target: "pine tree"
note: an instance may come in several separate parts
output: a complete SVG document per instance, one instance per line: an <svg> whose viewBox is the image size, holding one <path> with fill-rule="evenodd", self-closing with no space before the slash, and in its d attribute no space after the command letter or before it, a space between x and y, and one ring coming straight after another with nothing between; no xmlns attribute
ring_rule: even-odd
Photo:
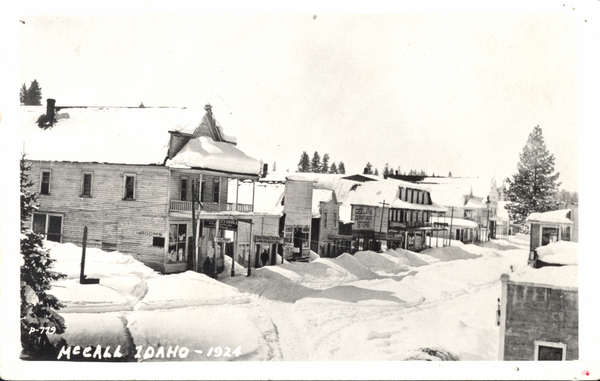
<svg viewBox="0 0 600 381"><path fill-rule="evenodd" d="M379 173L377 168L376 167L373 173L375 176L379 176Z"/></svg>
<svg viewBox="0 0 600 381"><path fill-rule="evenodd" d="M275 172L277 170L276 161L274 161L273 166L273 167L272 171Z"/></svg>
<svg viewBox="0 0 600 381"><path fill-rule="evenodd" d="M51 283L66 276L51 270L54 260L49 257L49 250L43 248L42 236L29 229L28 223L37 207L37 194L28 190L34 183L29 179L28 172L32 166L25 161L25 155L23 153L20 164L21 171L20 178L21 202L21 254L23 258L20 273L20 284L21 308L20 319L21 341L24 355L36 358L56 358L57 348L52 345L47 336L47 332L40 332L40 328L44 327L54 334L62 334L65 330L64 319L55 312L63 306L55 296L46 293L51 287Z"/></svg>
<svg viewBox="0 0 600 381"><path fill-rule="evenodd" d="M373 174L372 166L370 162L367 162L366 166L365 166L363 174Z"/></svg>
<svg viewBox="0 0 600 381"><path fill-rule="evenodd" d="M300 160L298 164L298 172L309 172L310 170L310 159L306 151L302 152Z"/></svg>
<svg viewBox="0 0 600 381"><path fill-rule="evenodd" d="M322 159L320 172L324 173L328 173L329 171L329 155L326 153L325 152Z"/></svg>
<svg viewBox="0 0 600 381"><path fill-rule="evenodd" d="M310 172L318 173L321 172L321 159L319 153L316 151L315 151L311 160L310 165Z"/></svg>
<svg viewBox="0 0 600 381"><path fill-rule="evenodd" d="M548 152L542 134L542 129L537 125L529 136L527 142L520 155L520 160L517 166L517 172L512 177L507 179L508 188L506 194L509 201L506 208L509 213L511 219L517 222L522 222L530 214L534 212L544 212L558 209L560 203L554 198L560 183L556 183L560 173L554 173L554 155Z"/></svg>
<svg viewBox="0 0 600 381"><path fill-rule="evenodd" d="M338 169L335 162L334 161L331 165L329 172L329 173L336 174L338 173Z"/></svg>
<svg viewBox="0 0 600 381"><path fill-rule="evenodd" d="M28 89L24 83L20 90L20 101L22 105L41 105L42 94L41 91L42 90L38 82L34 78Z"/></svg>
<svg viewBox="0 0 600 381"><path fill-rule="evenodd" d="M21 105L27 105L28 103L28 91L27 87L25 83L24 82L20 90L20 101Z"/></svg>
<svg viewBox="0 0 600 381"><path fill-rule="evenodd" d="M389 163L385 163L385 164L382 175L383 175L384 179L385 178L391 174L390 172Z"/></svg>
<svg viewBox="0 0 600 381"><path fill-rule="evenodd" d="M344 174L346 173L345 166L343 162L344 161L340 161L338 165L338 173L340 174Z"/></svg>

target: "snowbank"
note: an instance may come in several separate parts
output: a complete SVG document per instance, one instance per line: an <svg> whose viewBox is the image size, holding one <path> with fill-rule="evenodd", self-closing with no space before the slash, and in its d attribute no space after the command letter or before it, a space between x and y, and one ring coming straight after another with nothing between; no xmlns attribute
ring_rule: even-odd
<svg viewBox="0 0 600 381"><path fill-rule="evenodd" d="M53 343L57 343L60 338L67 340L65 345L73 347L78 346L83 348L88 347L92 347L92 353L99 344L103 349L103 353L109 346L109 352L112 356L120 345L119 352L124 357L128 356L133 357L135 350L132 343L127 337L125 326L126 321L123 314L115 312L101 313L66 313L61 310L60 314L65 320L66 331L61 335L47 335Z"/></svg>
<svg viewBox="0 0 600 381"><path fill-rule="evenodd" d="M578 242L559 241L558 242L552 243L545 246L539 247L536 250L539 259L547 263L570 265L578 265Z"/></svg>
<svg viewBox="0 0 600 381"><path fill-rule="evenodd" d="M62 281L55 282L52 287L49 293L55 295L65 306L60 310L66 312L101 312L131 310L136 303L142 298L147 289L145 281L132 277L122 277L107 282L103 278L100 284L80 284L78 279L76 280L71 279Z"/></svg>
<svg viewBox="0 0 600 381"><path fill-rule="evenodd" d="M127 276L134 276L143 279L155 278L160 274L146 266L129 255L118 252L108 252L95 248L86 248L85 275L89 278L107 278ZM57 261L54 264L54 270L66 274L68 279L79 279L80 273L80 267L82 256L82 248L70 243L64 244L49 241L45 241L45 248L50 249L50 256Z"/></svg>
<svg viewBox="0 0 600 381"><path fill-rule="evenodd" d="M449 261L461 259L473 259L479 257L480 255L470 253L466 251L461 247L453 246L447 246L440 248L435 248L427 249L421 252L422 255L426 255L432 257L441 261Z"/></svg>
<svg viewBox="0 0 600 381"><path fill-rule="evenodd" d="M402 260L391 255L381 254L370 251L360 251L354 254L354 257L360 261L364 266L377 273L389 273L396 274L408 270L408 268L402 261Z"/></svg>
<svg viewBox="0 0 600 381"><path fill-rule="evenodd" d="M272 342L276 334L275 328L269 320L262 316L260 312L248 305L228 305L224 307L203 307L181 308L157 311L134 311L127 318L129 330L136 345L141 346L145 352L150 346L155 355L141 361L165 361L165 358L155 358L159 347L164 347L165 354L169 346L188 349L188 355L184 358L177 357L169 360L205 361L224 361L247 360L256 361L278 359L279 354ZM217 357L216 347L221 348L223 355ZM239 353L233 353L239 347ZM209 356L210 348L214 350Z"/></svg>
<svg viewBox="0 0 600 381"><path fill-rule="evenodd" d="M350 254L345 253L333 259L334 263L343 268L351 274L355 276L359 279L375 279L380 277L375 273L369 269L361 262L357 258Z"/></svg>
<svg viewBox="0 0 600 381"><path fill-rule="evenodd" d="M168 309L204 305L232 304L249 303L249 297L241 293L235 288L213 279L205 275L191 271L178 274L164 275L147 281L148 285L148 291L144 297L135 307L136 310Z"/></svg>
<svg viewBox="0 0 600 381"><path fill-rule="evenodd" d="M410 267L416 267L430 264L440 261L437 259L429 256L398 248L396 249L386 251L386 254L393 256L401 260L405 264Z"/></svg>
<svg viewBox="0 0 600 381"><path fill-rule="evenodd" d="M548 266L536 269L528 266L516 272L509 275L509 280L517 282L534 283L541 286L545 285L549 286L571 288L578 288L578 266Z"/></svg>

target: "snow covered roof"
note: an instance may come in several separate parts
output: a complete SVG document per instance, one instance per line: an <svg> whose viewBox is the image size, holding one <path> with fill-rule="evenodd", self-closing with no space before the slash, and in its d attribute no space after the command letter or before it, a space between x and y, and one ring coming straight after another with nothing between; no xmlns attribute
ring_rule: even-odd
<svg viewBox="0 0 600 381"><path fill-rule="evenodd" d="M564 223L571 224L574 222L569 218L571 210L569 209L564 209L560 210L552 211L540 213L531 213L526 219L527 222L536 222L559 223Z"/></svg>
<svg viewBox="0 0 600 381"><path fill-rule="evenodd" d="M526 266L521 269L513 273L509 274L509 280L516 282L533 283L540 286L551 286L565 288L578 288L578 266L547 266L536 269L530 266Z"/></svg>
<svg viewBox="0 0 600 381"><path fill-rule="evenodd" d="M481 200L487 198L494 183L494 178L472 178L450 177L425 177L419 184L429 187L431 191L432 199L439 204L444 206L465 207L465 196L475 196ZM480 205L474 201L466 207L486 208L482 201Z"/></svg>
<svg viewBox="0 0 600 381"><path fill-rule="evenodd" d="M465 219L448 216L444 216L436 217L431 217L431 222L436 223L436 222L448 224L449 227L451 223L453 228L478 228L478 223Z"/></svg>
<svg viewBox="0 0 600 381"><path fill-rule="evenodd" d="M544 262L554 264L563 265L561 266L546 266L539 268L535 268L527 266L509 275L509 279L516 282L534 283L541 286L551 286L565 288L578 289L578 243L574 242L558 241L536 249L539 259Z"/></svg>
<svg viewBox="0 0 600 381"><path fill-rule="evenodd" d="M21 106L21 137L29 160L88 162L145 165L163 165L167 156L170 137L169 131L192 133L206 124L206 110L198 108L134 108L78 107L62 108L57 105L55 117L56 122L51 128L44 130L38 127L37 122L38 118L46 113L46 108L39 106ZM216 142L207 136L201 136L198 141L190 143L185 152L177 155L171 163L178 166L199 167L216 170L257 175L259 171L259 162L250 158L233 145L225 142ZM216 122L219 133L226 141L236 141L232 137L224 135L222 127Z"/></svg>
<svg viewBox="0 0 600 381"><path fill-rule="evenodd" d="M467 201L464 206L464 208L473 209L487 209L487 204L483 203L481 198L477 197L472 197L467 200Z"/></svg>
<svg viewBox="0 0 600 381"><path fill-rule="evenodd" d="M320 210L319 206L321 201L326 203L331 201L334 197L333 195L334 191L330 190L320 189L313 189L312 202L311 210L313 218L321 218Z"/></svg>
<svg viewBox="0 0 600 381"><path fill-rule="evenodd" d="M251 158L233 145L225 142L216 142L211 137L205 136L200 136L199 138L191 139L176 155L173 159L167 161L167 166L177 167L210 169L234 173L241 173L245 174L258 175L260 171L260 163L255 159Z"/></svg>
<svg viewBox="0 0 600 381"><path fill-rule="evenodd" d="M549 263L567 265L578 265L578 242L562 241L558 241L547 245L539 247L535 250L538 255L538 258L544 262Z"/></svg>

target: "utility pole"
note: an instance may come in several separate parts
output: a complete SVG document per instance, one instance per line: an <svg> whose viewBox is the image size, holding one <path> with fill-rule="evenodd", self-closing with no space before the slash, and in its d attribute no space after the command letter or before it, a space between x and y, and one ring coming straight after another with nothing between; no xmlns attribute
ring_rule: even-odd
<svg viewBox="0 0 600 381"><path fill-rule="evenodd" d="M382 203L381 201L379 204L382 204L382 212L379 235L379 249L381 252L381 243L382 229L383 219L385 208L386 205L390 205L385 202L385 198Z"/></svg>
<svg viewBox="0 0 600 381"><path fill-rule="evenodd" d="M196 196L196 192L195 192L197 188L195 186L196 180L192 180L192 222L193 243L194 247L193 246L192 271L198 271L197 266L197 256L196 252L197 248L197 242L196 225L195 210Z"/></svg>
<svg viewBox="0 0 600 381"><path fill-rule="evenodd" d="M451 246L451 238L452 232L453 216L453 212L455 207L452 206L451 209L451 219L449 235L449 246Z"/></svg>

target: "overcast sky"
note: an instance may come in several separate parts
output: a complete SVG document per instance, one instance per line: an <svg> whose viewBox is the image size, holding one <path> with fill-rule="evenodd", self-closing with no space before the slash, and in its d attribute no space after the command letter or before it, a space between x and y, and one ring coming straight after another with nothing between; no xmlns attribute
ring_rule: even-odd
<svg viewBox="0 0 600 381"><path fill-rule="evenodd" d="M429 15L257 15L31 16L20 17L20 84L38 80L44 96L57 99L57 105L126 106L202 106L210 101L227 134L238 136L238 146L252 156L282 170L295 171L302 151L328 153L332 162L344 161L347 172L360 172L368 161L381 172L386 163L404 173L414 168L438 175L497 177L498 182L513 174L527 138L537 124L542 128L548 149L556 156L555 169L561 173L562 188L577 190L578 117L577 66L578 25L582 15L561 12L541 14Z"/></svg>

